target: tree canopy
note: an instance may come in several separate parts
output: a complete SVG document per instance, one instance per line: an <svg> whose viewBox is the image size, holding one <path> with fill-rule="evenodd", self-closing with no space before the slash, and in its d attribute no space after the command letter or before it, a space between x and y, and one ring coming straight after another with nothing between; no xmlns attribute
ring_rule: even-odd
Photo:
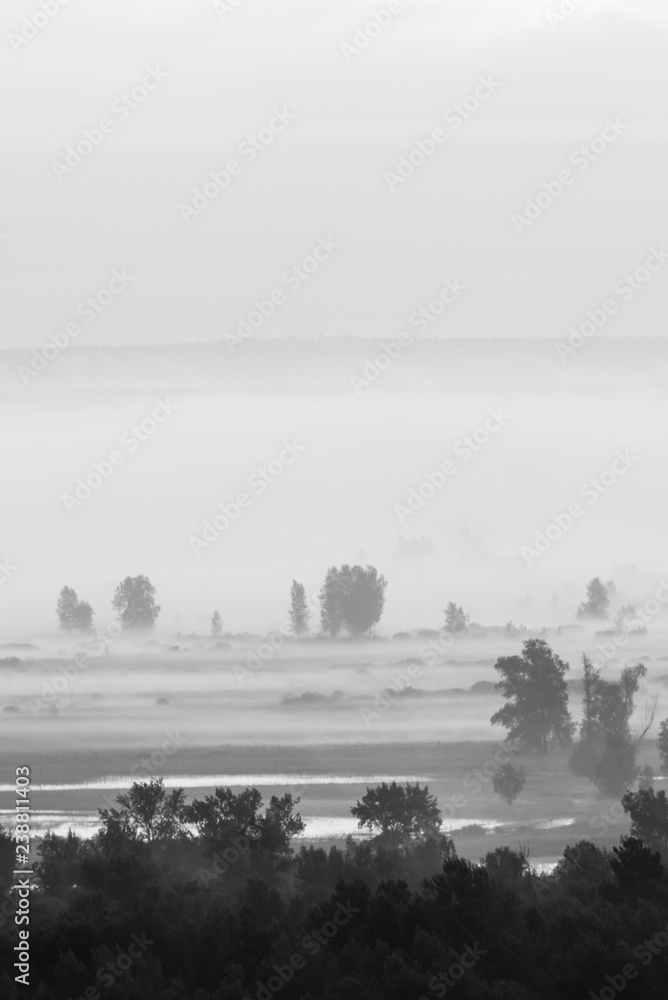
<svg viewBox="0 0 668 1000"><path fill-rule="evenodd" d="M117 587L112 602L112 606L119 616L120 621L124 630L137 630L153 628L161 609L156 602L156 589L146 575L139 575L134 577L127 576Z"/></svg>
<svg viewBox="0 0 668 1000"><path fill-rule="evenodd" d="M495 664L495 670L503 677L496 685L508 702L492 716L491 721L493 725L502 725L508 729L508 738L543 753L547 753L553 742L564 748L570 743L575 729L568 708L568 697L565 675L570 667L554 653L545 640L533 638L524 641L521 655L499 657Z"/></svg>
<svg viewBox="0 0 668 1000"><path fill-rule="evenodd" d="M405 843L411 840L438 836L440 832L441 816L435 797L430 795L427 785L423 789L418 783L399 785L394 781L390 785L384 782L374 788L367 787L367 794L351 808L351 813L358 821L359 827L375 831L381 838L398 843Z"/></svg>
<svg viewBox="0 0 668 1000"><path fill-rule="evenodd" d="M321 627L323 632L333 637L337 637L344 628L353 636L369 635L381 617L383 612L387 580L372 566L363 567L359 565L350 566L346 564L339 569L332 567L328 570L325 582L320 592L321 618Z"/></svg>
<svg viewBox="0 0 668 1000"><path fill-rule="evenodd" d="M75 590L68 586L64 586L60 592L56 609L60 627L64 631L78 631L86 633L91 631L94 613L90 604L80 600Z"/></svg>
<svg viewBox="0 0 668 1000"><path fill-rule="evenodd" d="M609 609L611 584L604 584L599 577L595 577L588 582L587 587L586 600L578 607L577 616L580 618L593 618L603 619L607 618Z"/></svg>

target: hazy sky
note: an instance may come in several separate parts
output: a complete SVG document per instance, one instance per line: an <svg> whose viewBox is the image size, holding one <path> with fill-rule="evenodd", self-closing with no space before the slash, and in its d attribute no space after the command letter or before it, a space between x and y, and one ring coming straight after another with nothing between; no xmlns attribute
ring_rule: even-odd
<svg viewBox="0 0 668 1000"><path fill-rule="evenodd" d="M240 0L235 11L205 0L71 0L28 41L16 40L24 19L41 9L29 0L6 0L0 12L2 86L6 99L2 131L3 195L0 209L3 346L34 346L74 317L78 303L106 286L112 271L125 266L134 279L119 299L84 330L80 343L156 343L218 339L283 281L281 276L308 255L320 236L341 242L336 252L275 311L258 335L398 334L410 313L435 296L445 278L458 278L468 286L467 298L429 328L437 336L558 336L609 296L617 279L637 267L665 235L664 185L668 161L665 48L668 13L663 0L586 0L565 20L549 24L558 0L405 0L387 27L354 55L343 51L372 14L388 5L334 0ZM627 126L586 169L571 164L573 184L520 234L510 218L565 168L578 148L599 138L609 117ZM609 322L604 333L661 334L667 279L661 271ZM178 210L210 176L235 157L242 167L223 192L187 224ZM385 174L440 125L448 137L411 177L391 190ZM54 165L106 116L114 127L72 173L56 175ZM252 160L238 146L271 124L275 108L295 116ZM481 78L494 81L494 92L468 117L444 122L443 114L475 93ZM122 105L122 95L141 85L148 67L166 75L137 107Z"/></svg>
<svg viewBox="0 0 668 1000"><path fill-rule="evenodd" d="M33 0L6 0L0 11L3 193L0 210L2 347L36 348L78 323L74 346L217 342L230 372L237 361L220 340L253 310L265 309L254 337L346 335L394 338L426 307L425 337L564 337L591 312L604 319L596 336L663 335L668 268L665 185L668 168L666 0L586 0L560 21L553 16L561 0L407 0L356 4L347 0L238 0L235 11L226 0L72 0L49 19ZM662 570L658 542L665 524L665 392L636 386L632 363L626 387L609 392L563 385L548 394L534 383L532 366L510 346L495 384L464 384L446 392L387 392L396 378L358 399L347 381L331 396L294 374L294 387L270 396L252 377L238 376L238 392L204 389L204 380L173 396L180 409L135 454L124 444L124 464L80 509L68 510L62 500L153 409L159 388L91 392L91 381L57 392L47 376L27 387L15 376L13 355L0 357L15 386L0 396L3 423L1 556L19 567L1 589L4 631L53 628L55 597L62 584L74 586L106 622L114 586L126 574L147 573L157 585L167 625L204 628L216 606L230 629L274 628L284 621L291 579L297 576L312 593L331 564L370 560L391 579L384 629L439 625L446 600L458 600L481 621L569 621L591 575L615 576L629 600L650 597ZM217 544L196 558L187 539L245 486L252 471L276 458L287 439L308 449ZM551 553L529 567L520 550L626 447L640 457ZM500 405L513 417L424 509L401 522L394 508ZM437 315L430 306L447 282L462 293Z"/></svg>

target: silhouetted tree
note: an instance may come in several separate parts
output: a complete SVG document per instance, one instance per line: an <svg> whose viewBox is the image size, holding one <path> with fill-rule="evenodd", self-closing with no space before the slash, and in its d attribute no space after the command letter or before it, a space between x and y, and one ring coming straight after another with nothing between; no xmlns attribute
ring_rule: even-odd
<svg viewBox="0 0 668 1000"><path fill-rule="evenodd" d="M499 795L510 805L519 795L526 781L526 775L523 767L515 768L509 761L494 773L492 781L494 790Z"/></svg>
<svg viewBox="0 0 668 1000"><path fill-rule="evenodd" d="M304 586L293 579L290 594L291 601L289 614L292 630L298 636L306 632L308 629L310 614L307 603Z"/></svg>
<svg viewBox="0 0 668 1000"><path fill-rule="evenodd" d="M530 870L529 862L523 850L516 851L506 846L504 846L487 853L483 862L486 870L491 878L505 885L511 886L521 880Z"/></svg>
<svg viewBox="0 0 668 1000"><path fill-rule="evenodd" d="M102 823L102 834L115 838L119 836L151 842L173 839L183 832L183 815L185 804L185 793L181 787L168 792L164 785L163 778L152 778L147 782L134 782L127 794L122 793L115 797L120 809L98 810Z"/></svg>
<svg viewBox="0 0 668 1000"><path fill-rule="evenodd" d="M592 842L582 839L573 846L567 846L564 851L563 856L556 865L554 875L567 881L579 881L596 884L609 879L611 875L610 862L610 854L606 849L601 849Z"/></svg>
<svg viewBox="0 0 668 1000"><path fill-rule="evenodd" d="M597 685L600 678L599 672L594 668L591 660L583 653L582 662L581 680L583 689L583 716L580 728L580 739L588 742L600 733L600 721L598 717L597 694Z"/></svg>
<svg viewBox="0 0 668 1000"><path fill-rule="evenodd" d="M525 626L521 624L516 624L511 620L509 620L504 627L504 632L511 637L517 637L526 634L527 630Z"/></svg>
<svg viewBox="0 0 668 1000"><path fill-rule="evenodd" d="M656 792L653 788L641 788L637 791L626 791L621 800L625 812L629 813L632 822L631 835L642 839L647 845L656 850L662 851L668 849L668 801L664 790Z"/></svg>
<svg viewBox="0 0 668 1000"><path fill-rule="evenodd" d="M81 600L75 608L73 616L73 626L75 630L85 633L90 633L93 629L93 619L94 613L90 604Z"/></svg>
<svg viewBox="0 0 668 1000"><path fill-rule="evenodd" d="M664 770L668 770L668 719L662 721L659 728L658 743L658 748L660 756L661 765Z"/></svg>
<svg viewBox="0 0 668 1000"><path fill-rule="evenodd" d="M57 604L57 613L61 630L68 631L75 631L88 632L92 630L93 608L86 602L80 601L76 592L72 587L64 586L60 592Z"/></svg>
<svg viewBox="0 0 668 1000"><path fill-rule="evenodd" d="M610 594L611 584L603 584L599 577L595 577L590 580L587 585L587 596L586 601L581 604L578 609L577 614L578 618L587 618L602 619L607 618L610 601Z"/></svg>
<svg viewBox="0 0 668 1000"><path fill-rule="evenodd" d="M217 637L222 634L223 622L222 618L217 610L212 614L211 625L211 636Z"/></svg>
<svg viewBox="0 0 668 1000"><path fill-rule="evenodd" d="M51 892L65 892L79 882L82 862L88 853L88 845L70 829L65 837L58 836L49 831L44 834L37 848L39 860L36 865L41 884Z"/></svg>
<svg viewBox="0 0 668 1000"><path fill-rule="evenodd" d="M611 868L618 880L620 889L633 900L642 894L652 893L665 871L659 852L655 852L640 839L632 836L622 836L620 840L620 847L613 847L614 856L609 863Z"/></svg>
<svg viewBox="0 0 668 1000"><path fill-rule="evenodd" d="M321 628L324 633L336 637L344 627L354 636L369 634L381 618L384 606L384 596L387 580L372 566L362 567L358 565L350 566L346 564L339 569L330 567L325 582L320 592L321 612Z"/></svg>
<svg viewBox="0 0 668 1000"><path fill-rule="evenodd" d="M344 565L340 572L343 583L343 608L344 622L351 635L356 636L370 633L381 617L383 612L387 581L374 567L369 565L365 568L359 565L352 566Z"/></svg>
<svg viewBox="0 0 668 1000"><path fill-rule="evenodd" d="M575 727L569 714L567 687L564 677L569 668L551 649L545 640L532 638L523 642L522 656L499 657L495 664L495 669L503 678L496 685L507 700L506 704L492 716L491 722L506 727L509 731L509 739L519 742L542 753L548 752L551 742L556 741L562 748L570 744Z"/></svg>
<svg viewBox="0 0 668 1000"><path fill-rule="evenodd" d="M584 655L582 676L583 692L583 718L580 729L580 741L574 749L569 760L569 767L576 774L589 777L604 794L617 796L636 778L636 742L631 736L630 721L634 708L634 697L638 690L641 678L646 675L646 668L641 664L624 668L618 682L603 680L588 658Z"/></svg>
<svg viewBox="0 0 668 1000"><path fill-rule="evenodd" d="M620 608L616 614L614 626L616 632L632 634L644 634L648 631L642 622L638 617L636 605L625 605Z"/></svg>
<svg viewBox="0 0 668 1000"><path fill-rule="evenodd" d="M445 610L445 629L452 634L456 634L466 631L470 622L470 617L464 611L462 607L457 605L451 601L448 604Z"/></svg>
<svg viewBox="0 0 668 1000"><path fill-rule="evenodd" d="M359 827L377 831L379 836L391 843L402 845L413 839L424 839L440 835L441 813L435 797L430 795L427 785L423 789L418 783L399 785L394 781L390 785L384 782L374 788L367 787L367 794L351 808L351 813L358 821Z"/></svg>
<svg viewBox="0 0 668 1000"><path fill-rule="evenodd" d="M339 635L344 626L344 599L343 582L336 567L330 567L327 573L325 581L319 593L320 603L320 616L322 632L334 638Z"/></svg>
<svg viewBox="0 0 668 1000"><path fill-rule="evenodd" d="M262 793L256 788L247 788L236 795L230 788L217 787L213 794L184 806L183 814L184 819L195 826L198 834L205 842L210 850L218 849L235 837L245 836L249 841L249 846L271 855L287 855L291 852L290 840L304 830L304 824L300 814L293 812L300 800L287 793L280 798L273 796L262 814ZM253 835L248 837L249 830Z"/></svg>
<svg viewBox="0 0 668 1000"><path fill-rule="evenodd" d="M118 614L123 628L127 630L153 628L161 608L155 601L156 592L155 588L147 577L142 574L135 577L127 577L117 586L112 603L112 607Z"/></svg>
<svg viewBox="0 0 668 1000"><path fill-rule="evenodd" d="M61 630L72 631L74 628L74 615L78 602L78 597L74 589L68 586L64 586L60 592L57 605L57 613Z"/></svg>

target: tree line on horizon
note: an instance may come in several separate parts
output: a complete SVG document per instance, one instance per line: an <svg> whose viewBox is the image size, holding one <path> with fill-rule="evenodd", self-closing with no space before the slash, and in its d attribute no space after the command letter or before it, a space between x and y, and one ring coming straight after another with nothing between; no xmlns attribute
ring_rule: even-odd
<svg viewBox="0 0 668 1000"><path fill-rule="evenodd" d="M383 614L387 580L375 567L345 564L339 568L330 566L318 595L320 634L335 639L346 633L353 638L370 637ZM145 630L154 628L161 608L156 599L156 589L146 575L126 578L117 586L111 604L124 630ZM94 610L89 603L80 599L72 587L64 585L59 594L56 611L61 631L88 633L93 631ZM612 581L605 584L597 576L587 583L587 598L576 610L579 619L604 620L608 617L611 594L615 594ZM301 638L310 631L311 611L303 584L293 579L290 592L289 622L294 635ZM450 600L445 608L443 629L453 635L462 635L475 624L461 606ZM647 632L638 618L635 605L625 605L619 609L615 623L616 629L636 633ZM223 621L219 611L215 609L210 620L210 633L214 638L222 635ZM504 628L509 635L517 636L527 632L526 628L509 621Z"/></svg>

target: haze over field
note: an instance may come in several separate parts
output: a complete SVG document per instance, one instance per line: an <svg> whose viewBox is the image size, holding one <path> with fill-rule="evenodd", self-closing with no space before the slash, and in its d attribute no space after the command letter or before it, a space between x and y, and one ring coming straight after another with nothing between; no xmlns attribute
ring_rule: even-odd
<svg viewBox="0 0 668 1000"><path fill-rule="evenodd" d="M602 355L595 370L586 354L602 345L591 342L567 364L508 342L477 355L460 344L420 343L419 366L407 353L357 396L349 380L379 348L364 346L340 355L332 348L335 368L312 358L307 350L287 341L288 358L275 357L276 345L245 344L260 368L254 384L250 368L235 373L233 356L221 369L217 387L205 358L191 347L192 364L171 368L170 349L154 349L135 367L133 349L94 363L90 351L72 347L29 386L17 385L15 353L0 355L4 377L16 380L0 401L3 424L13 428L0 445L4 484L22 483L22 491L6 489L0 551L17 568L0 588L2 634L52 631L55 596L62 585L72 585L94 608L100 628L111 618L112 587L127 574L148 573L158 589L164 627L204 630L215 607L231 631L276 629L285 619L291 579L303 581L309 596L320 588L328 565L359 562L376 564L389 580L381 632L440 625L444 603L455 598L479 622L502 625L511 618L532 626L571 622L589 577L615 578L621 604L642 602L653 596L666 569L658 543L664 531L664 457L668 412L661 362L639 369L632 364L634 342L626 344L626 359ZM251 497L247 509L205 548L190 540L243 490ZM557 515L579 500L584 512L542 556L522 554ZM123 461L83 502L75 496L78 479L88 477L115 450ZM419 510L407 506L412 492L449 460L455 469ZM287 441L297 447L291 463L272 467L279 472L262 483L257 473L279 459ZM270 351L274 389L265 385L263 346ZM588 366L586 385L569 382L581 361ZM549 385L533 385L530 374L535 368L551 376ZM582 493L614 463L622 470ZM337 373L326 391L317 382L326 373ZM131 431L148 418L150 434ZM159 400L162 423L150 424ZM493 413L492 433L481 429ZM615 460L619 452L628 456L626 467Z"/></svg>
<svg viewBox="0 0 668 1000"><path fill-rule="evenodd" d="M489 721L503 703L493 666L498 657L518 654L522 639L498 632L466 632L437 654L444 636L364 641L287 640L275 632L267 636L170 636L158 630L150 640L125 637L109 641L109 652L82 662L79 655L92 644L65 636L37 637L33 643L6 643L0 650L0 663L2 715L0 793L10 791L12 751L20 741L30 755L34 801L32 821L35 836L51 831L92 836L99 824L98 810L113 805L117 794L151 775L160 777L168 788L184 787L189 798L211 793L216 786L258 787L266 799L287 792L300 797L307 841L332 842L351 834L365 836L350 816L350 805L379 781L421 781L438 796L445 831L452 832L460 854L471 858L520 836L537 866L554 864L566 839L593 834L601 845L611 845L628 826L619 809L599 797L592 782L568 772L559 753L544 761L535 755L520 756L530 777L519 803L505 807L492 791L490 778L506 732ZM583 651L594 657L608 656L600 674L614 682L625 664L642 661L647 668L631 723L639 731L655 695L659 719L668 709L668 659L665 632L654 626L647 635L615 637L578 626L547 633L553 649L571 665L567 683L574 720L581 721L580 659ZM655 743L649 738L640 746L638 763L658 767ZM667 779L657 772L657 788Z"/></svg>

